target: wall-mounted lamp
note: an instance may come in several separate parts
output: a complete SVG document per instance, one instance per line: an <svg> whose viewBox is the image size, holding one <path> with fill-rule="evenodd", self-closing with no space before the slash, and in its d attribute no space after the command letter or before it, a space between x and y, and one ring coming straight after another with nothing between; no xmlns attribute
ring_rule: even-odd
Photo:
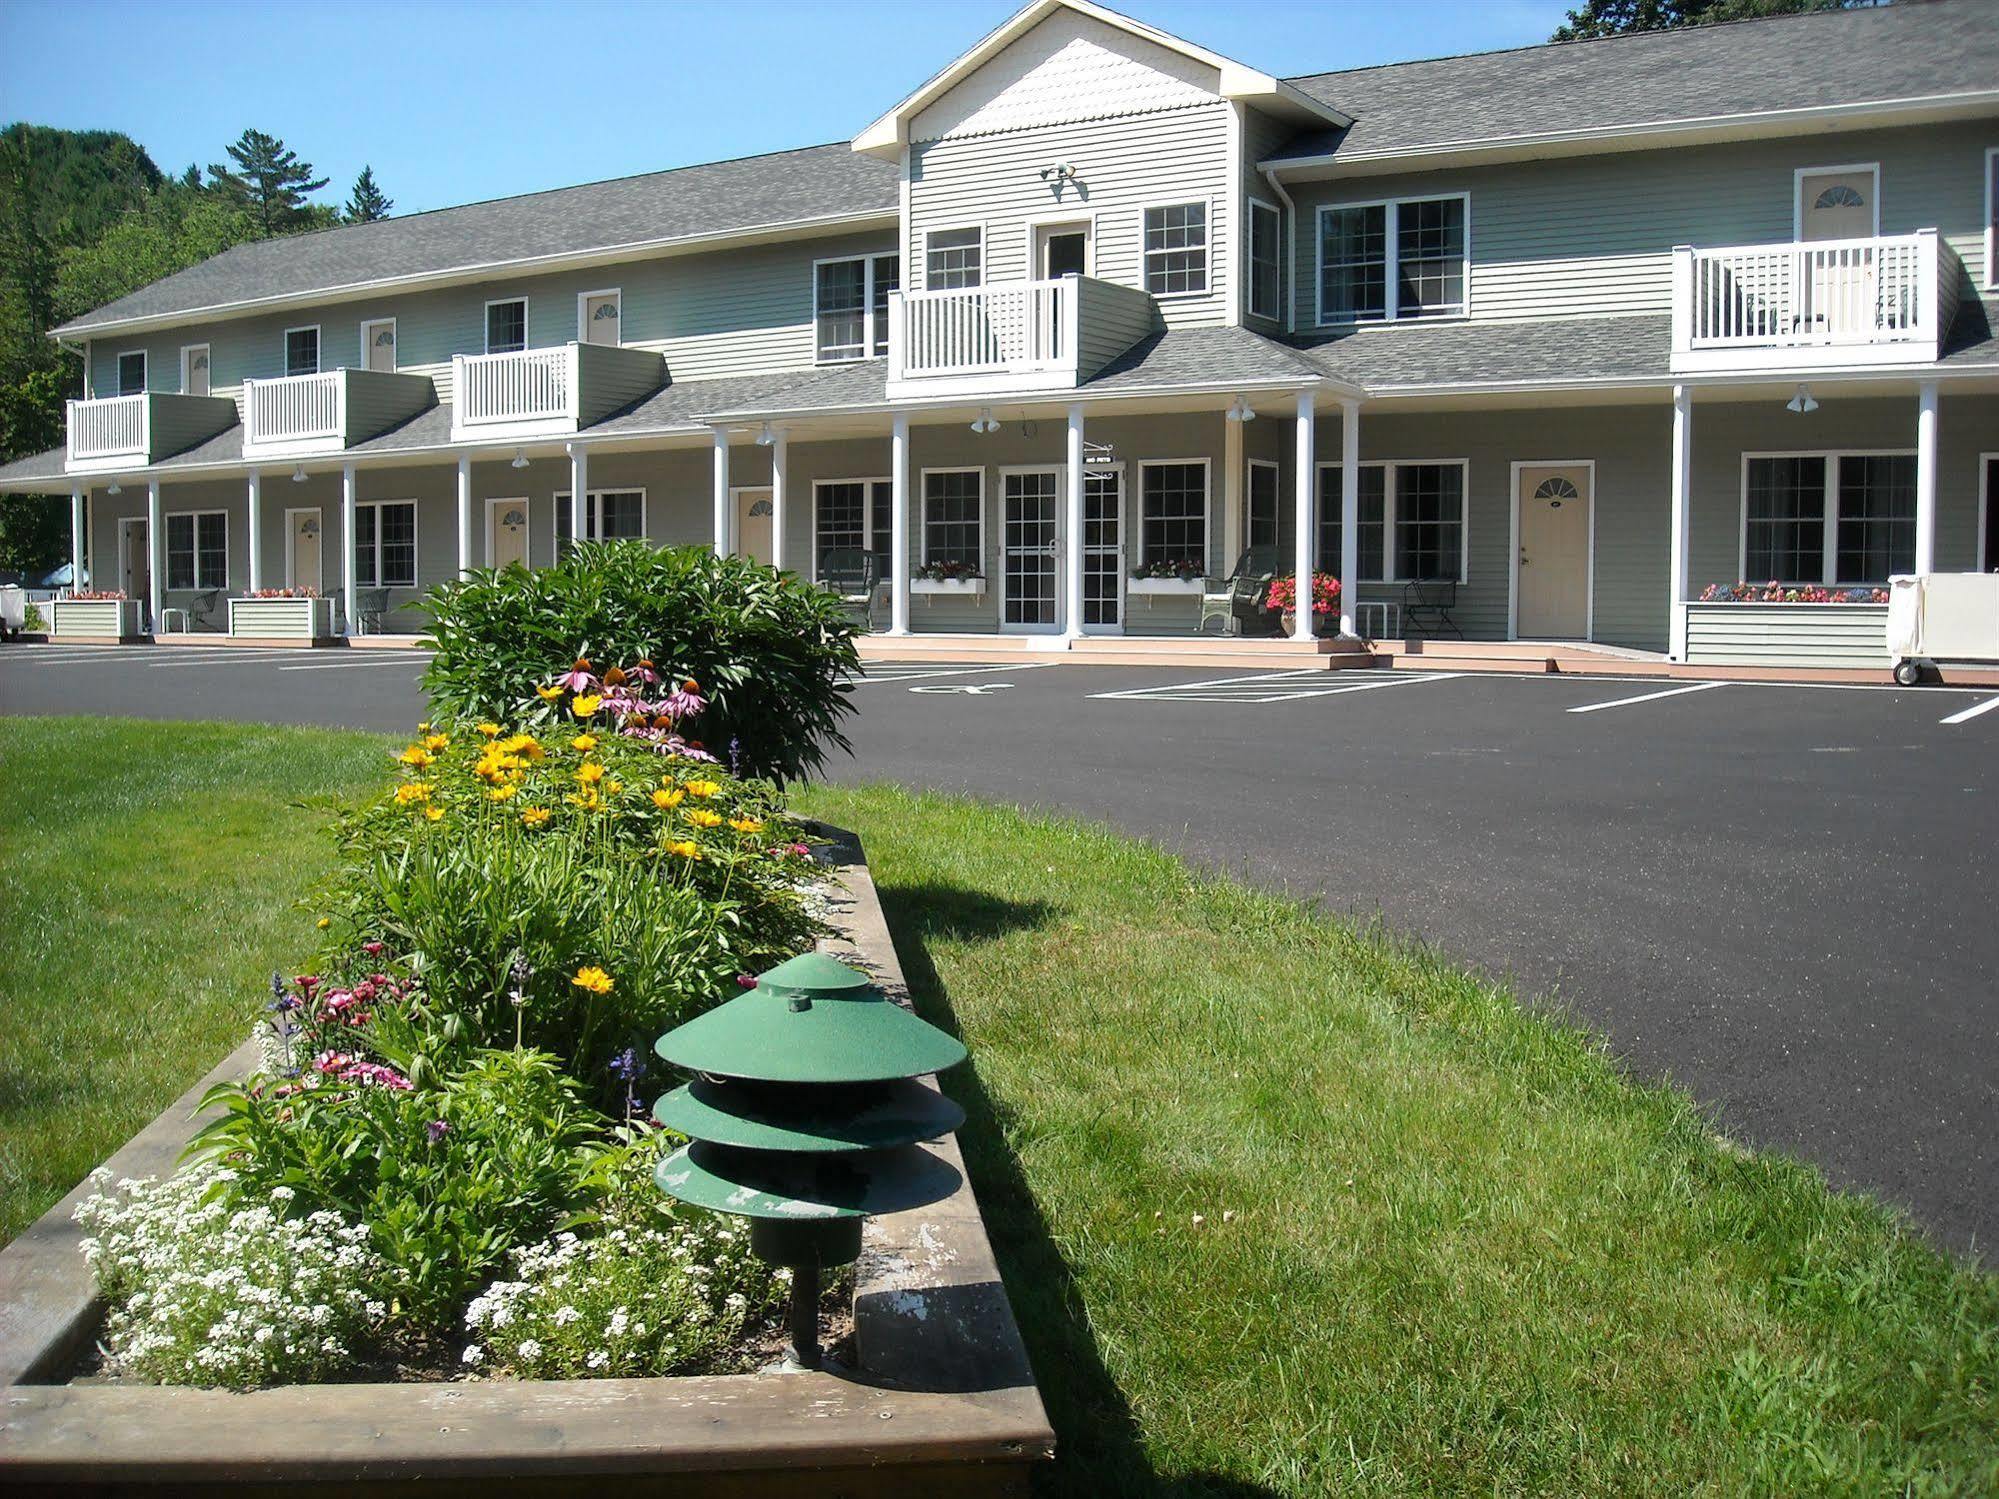
<svg viewBox="0 0 1999 1499"><path fill-rule="evenodd" d="M530 465L525 457L523 449L517 448L515 457L511 461L510 467L514 469L524 469Z"/></svg>
<svg viewBox="0 0 1999 1499"><path fill-rule="evenodd" d="M107 488L107 494L114 496L122 493L122 487L115 479Z"/></svg>
<svg viewBox="0 0 1999 1499"><path fill-rule="evenodd" d="M1226 410L1225 415L1227 420L1234 423L1245 423L1256 419L1256 413L1242 394L1236 394Z"/></svg>
<svg viewBox="0 0 1999 1499"><path fill-rule="evenodd" d="M1819 409L1819 404L1811 395L1808 386L1801 383L1792 399L1786 403L1786 409L1796 414L1808 414Z"/></svg>
<svg viewBox="0 0 1999 1499"><path fill-rule="evenodd" d="M1074 181L1078 171L1072 163L1059 162L1043 168L1040 172L1041 180L1059 183Z"/></svg>
<svg viewBox="0 0 1999 1499"><path fill-rule="evenodd" d="M756 445L763 447L774 446L775 436L772 426L767 421L762 424L756 439Z"/></svg>
<svg viewBox="0 0 1999 1499"><path fill-rule="evenodd" d="M977 434L984 435L997 431L1001 425L994 417L990 407L983 407L981 411L979 417L970 424L970 429Z"/></svg>
<svg viewBox="0 0 1999 1499"><path fill-rule="evenodd" d="M291 477L293 483L301 483L305 482L307 476L302 464L296 464L294 472Z"/></svg>

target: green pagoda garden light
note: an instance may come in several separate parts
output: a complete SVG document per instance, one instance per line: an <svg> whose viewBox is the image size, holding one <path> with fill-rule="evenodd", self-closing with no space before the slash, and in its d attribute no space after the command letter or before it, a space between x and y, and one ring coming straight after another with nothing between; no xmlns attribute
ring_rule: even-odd
<svg viewBox="0 0 1999 1499"><path fill-rule="evenodd" d="M888 998L866 974L823 954L808 952L761 975L755 988L659 1037L654 1049L665 1061L695 1074L692 1081L657 1100L653 1117L690 1140L658 1164L654 1182L664 1193L690 1204L750 1218L752 1248L763 1260L792 1270L789 1359L801 1368L819 1368L818 1305L822 1272L859 1258L864 1217L916 1208L949 1196L960 1184L957 1170L920 1146L962 1125L963 1109L917 1079L965 1060L963 1044Z"/></svg>

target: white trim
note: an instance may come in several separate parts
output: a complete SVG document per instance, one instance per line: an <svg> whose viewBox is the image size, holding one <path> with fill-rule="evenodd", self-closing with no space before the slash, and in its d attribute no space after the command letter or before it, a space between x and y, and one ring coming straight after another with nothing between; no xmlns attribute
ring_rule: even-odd
<svg viewBox="0 0 1999 1499"><path fill-rule="evenodd" d="M978 533L978 569L982 575L986 570L985 540L990 486L987 481L987 468L983 465L959 465L955 466L925 467L918 469L914 509L919 530L918 567L928 565L929 528L927 510L928 477L933 474L958 473L974 473L979 476ZM913 568L901 569L913 572Z"/></svg>
<svg viewBox="0 0 1999 1499"><path fill-rule="evenodd" d="M1091 208L1078 209L1072 207L1067 211L1053 210L1027 215L1020 221L1024 227L1025 241L1023 263L1027 270L1026 280L1045 280L1058 279L1048 275L1041 253L1041 237L1044 230L1082 227L1086 237L1084 276L1095 277L1097 261L1097 230L1098 210Z"/></svg>
<svg viewBox="0 0 1999 1499"><path fill-rule="evenodd" d="M357 367L363 371L371 370L370 355L371 331L387 325L391 331L396 358L391 370L400 370L400 349L398 319L395 315L360 320L359 326L359 345L360 361Z"/></svg>
<svg viewBox="0 0 1999 1499"><path fill-rule="evenodd" d="M324 360L325 352L322 328L320 324L290 326L284 330L281 346L284 378L305 374L316 374L324 372ZM314 369L307 371L296 371L291 368L290 341L292 334L310 331L314 334Z"/></svg>
<svg viewBox="0 0 1999 1499"><path fill-rule="evenodd" d="M811 292L812 302L811 335L814 364L818 366L842 365L885 356L888 337L888 312L884 306L881 325L878 329L875 322L876 261L893 260L898 264L898 290L902 285L902 258L898 250L876 250L865 252L815 258L811 263ZM860 353L829 358L822 351L819 333L820 306L819 301L821 266L860 261L863 267L863 337ZM882 347L882 355L875 352L878 344ZM982 243L982 274L984 264Z"/></svg>
<svg viewBox="0 0 1999 1499"><path fill-rule="evenodd" d="M1001 465L995 470L1000 482L995 495L996 517L997 628L1001 634L1060 634L1066 630L1067 550L1065 487L1067 463L1042 463ZM1005 618L1010 597L1006 572L1007 554L1006 481L1010 476L1049 475L1055 480L1051 521L1055 568L1052 621L1009 623Z"/></svg>
<svg viewBox="0 0 1999 1499"><path fill-rule="evenodd" d="M225 593L230 590L231 557L229 514L227 507L212 507L196 510L165 512L162 517L163 543L160 553L170 578L163 580L163 591L198 593L219 587ZM200 574L200 517L217 516L222 518L224 549L224 572L220 584L203 584ZM193 554L194 582L185 587L171 587L172 548L170 540L171 522L184 515L193 521Z"/></svg>
<svg viewBox="0 0 1999 1499"><path fill-rule="evenodd" d="M1918 457L1916 448L1867 447L1861 448L1781 450L1744 450L1740 456L1736 581L1749 582L1746 565L1748 512L1748 472L1752 459L1819 458L1826 460L1823 494L1821 555L1821 576L1816 579L1755 579L1756 582L1774 581L1789 586L1846 588L1885 585L1887 579L1836 582L1838 538L1839 462L1847 457Z"/></svg>
<svg viewBox="0 0 1999 1499"><path fill-rule="evenodd" d="M1243 153L1245 110L1240 101L1229 101L1224 144L1228 159L1226 192L1223 202L1223 211L1226 221L1224 240L1230 251L1226 264L1228 275L1225 290L1225 325L1241 326L1246 304L1245 275L1248 236L1242 231L1247 219L1245 172ZM1211 260L1213 236L1210 232Z"/></svg>
<svg viewBox="0 0 1999 1499"><path fill-rule="evenodd" d="M1126 566L1144 565L1146 555L1145 472L1148 468L1174 466L1198 465L1203 470L1204 504L1204 523L1201 562L1204 575L1208 570L1216 539L1214 510L1216 499L1211 458L1190 456L1177 458L1153 458L1137 460L1137 482L1132 495L1127 498L1127 506L1135 504L1136 528L1136 548ZM1224 566L1232 566L1235 559L1225 559ZM1127 591L1132 580L1126 576Z"/></svg>
<svg viewBox="0 0 1999 1499"><path fill-rule="evenodd" d="M620 538L650 540L648 492L646 486L633 484L587 484L586 492L586 541L603 541L600 499L607 494L639 494L641 501L641 530L637 538ZM560 560L560 520L571 513L572 486L566 486L552 492L553 507L551 519L551 560Z"/></svg>
<svg viewBox="0 0 1999 1499"><path fill-rule="evenodd" d="M1519 640L1518 620L1520 545L1520 477L1522 470L1532 468L1582 468L1588 471L1586 554L1586 594L1585 641L1594 641L1594 591L1596 574L1597 468L1595 459L1514 460L1510 466L1510 492L1508 640Z"/></svg>
<svg viewBox="0 0 1999 1499"><path fill-rule="evenodd" d="M532 347L529 319L531 313L530 298L525 294L486 299L482 308L482 352L486 354L494 353L490 343L491 324L490 313L495 306L519 303L522 308L522 351Z"/></svg>
<svg viewBox="0 0 1999 1499"><path fill-rule="evenodd" d="M120 351L117 355L114 364L115 379L118 389L114 392L114 396L145 393L149 390L150 364L148 351L144 348ZM123 361L136 355L141 361L141 380L137 391L128 392L124 389L123 370Z"/></svg>
<svg viewBox="0 0 1999 1499"><path fill-rule="evenodd" d="M1993 520L1992 507L1999 502L1999 491L1990 483L1994 465L1999 463L1999 451L1989 451L1978 454L1980 500L1976 531L1976 549L1974 553L1971 571L1984 571Z"/></svg>
<svg viewBox="0 0 1999 1499"><path fill-rule="evenodd" d="M1215 200L1212 195L1195 195L1140 203L1138 210L1138 288L1158 302L1168 303L1209 297L1215 294L1217 219ZM1184 252L1171 250L1151 251L1146 248L1147 218L1151 212L1199 205L1204 208L1203 283L1200 288L1177 292L1153 292L1149 285L1149 257L1153 254L1175 254Z"/></svg>
<svg viewBox="0 0 1999 1499"><path fill-rule="evenodd" d="M1985 258L1983 284L1986 289L1999 289L1999 145L1984 152Z"/></svg>
<svg viewBox="0 0 1999 1499"><path fill-rule="evenodd" d="M310 514L319 519L319 563L316 576L309 585L321 596L325 595L324 579L327 530L323 509L319 506L287 507L284 511L285 523L284 561L285 587L294 588L302 586L294 575L292 542L296 534L294 516Z"/></svg>
<svg viewBox="0 0 1999 1499"><path fill-rule="evenodd" d="M988 284L989 258L989 234L984 220L934 225L923 230L918 279L920 285L914 288L905 286L904 289L937 290L968 290L972 287L950 288L938 288L930 286L928 261L930 253L930 240L934 235L962 232L969 229L979 235L979 279L971 286L982 287Z"/></svg>
<svg viewBox="0 0 1999 1499"><path fill-rule="evenodd" d="M419 503L414 497L365 500L356 499L353 508L357 521L352 533L342 537L343 547L351 560L356 594L361 588L411 591L422 587L421 560L420 556L421 514ZM412 509L411 564L411 583L388 583L381 581L381 509L398 505L409 505ZM359 512L368 509L377 510L374 525L374 581L364 585L359 580L358 552L356 548ZM343 599L344 610L351 622L358 606L353 598ZM343 565L343 579L347 571Z"/></svg>
<svg viewBox="0 0 1999 1499"><path fill-rule="evenodd" d="M621 347L625 345L622 311L622 286L615 286L579 292L577 296L577 329L576 340L579 344L592 342L588 337L587 303L593 299L610 297L616 302L619 337L614 346Z"/></svg>
<svg viewBox="0 0 1999 1499"><path fill-rule="evenodd" d="M207 355L209 360L208 377L209 390L205 394L213 394L213 362L212 347L209 342L181 345L180 350L180 391L184 394L194 394L189 389L190 355L198 351Z"/></svg>
<svg viewBox="0 0 1999 1499"><path fill-rule="evenodd" d="M873 555L874 516L875 500L874 486L878 484L892 486L893 480L888 475L815 478L812 482L812 540L809 576L818 582L823 533L820 523L820 491L823 486L862 485L862 551ZM886 505L893 506L892 493L883 497Z"/></svg>
<svg viewBox="0 0 1999 1499"><path fill-rule="evenodd" d="M1451 192L1415 193L1401 196L1317 204L1314 217L1314 322L1317 327L1347 327L1404 322L1448 322L1470 319L1472 312L1473 217L1470 190ZM1403 316L1398 299L1399 241L1399 212L1403 205L1441 201L1454 198L1463 202L1462 299L1456 310ZM1323 220L1332 212L1379 207L1384 210L1383 309L1381 315L1328 319L1324 303L1326 237Z"/></svg>
<svg viewBox="0 0 1999 1499"><path fill-rule="evenodd" d="M1273 517L1275 532L1269 545L1278 547L1282 529L1283 501L1282 466L1279 461L1261 458L1247 459L1245 471L1243 526L1241 535L1242 551L1257 544L1251 538L1254 516L1255 485L1253 481L1254 471L1259 468L1267 468L1272 471L1272 497L1276 508ZM1236 557L1224 555L1222 561L1224 569L1233 569ZM1337 462L1316 464L1316 468L1338 467ZM1316 536L1313 541L1316 556Z"/></svg>
<svg viewBox="0 0 1999 1499"><path fill-rule="evenodd" d="M1355 466L1359 469L1384 469L1382 546L1380 561L1382 577L1366 577L1363 563L1357 558L1357 585L1403 586L1411 582L1435 582L1454 581L1461 586L1469 586L1471 491L1468 458L1434 457L1362 458ZM1461 470L1460 563L1455 579L1413 579L1395 574L1396 490L1394 470L1429 466L1458 466ZM1323 492L1325 471L1342 469L1343 459L1315 462L1315 501Z"/></svg>
<svg viewBox="0 0 1999 1499"><path fill-rule="evenodd" d="M532 544L532 502L529 494L489 497L486 501L484 566L491 568L496 567L496 521L497 507L513 504L523 505L525 512L523 528L525 536L524 555L521 562L524 567L533 567Z"/></svg>
<svg viewBox="0 0 1999 1499"><path fill-rule="evenodd" d="M1879 161L1870 163L1854 163L1831 166L1802 167L1794 170L1793 197L1793 242L1803 242L1803 220L1805 211L1803 201L1803 184L1806 177L1849 175L1866 173L1872 176L1874 186L1870 199L1871 227L1869 237L1878 239L1881 235L1880 193L1881 189L1881 172Z"/></svg>
<svg viewBox="0 0 1999 1499"><path fill-rule="evenodd" d="M1286 250L1284 230L1284 215L1278 205L1250 194L1246 200L1241 261L1243 269L1243 308L1247 316L1282 324L1284 319ZM1255 263L1254 256L1255 222L1258 210L1266 211L1275 219L1277 287L1278 308L1268 312L1256 310L1255 301Z"/></svg>

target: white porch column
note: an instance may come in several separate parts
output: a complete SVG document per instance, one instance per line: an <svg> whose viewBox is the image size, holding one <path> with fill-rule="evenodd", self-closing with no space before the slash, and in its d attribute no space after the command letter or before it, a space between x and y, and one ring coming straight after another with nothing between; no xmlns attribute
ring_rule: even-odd
<svg viewBox="0 0 1999 1499"><path fill-rule="evenodd" d="M357 513L357 485L355 464L347 463L342 468L341 508L342 579L344 607L347 623L347 634L351 637L358 635L358 559L356 543Z"/></svg>
<svg viewBox="0 0 1999 1499"><path fill-rule="evenodd" d="M71 502L72 554L72 590L84 589L87 549L87 534L86 489L79 485L72 488Z"/></svg>
<svg viewBox="0 0 1999 1499"><path fill-rule="evenodd" d="M166 550L160 481L156 477L148 482L148 591L149 629L156 635L161 634Z"/></svg>
<svg viewBox="0 0 1999 1499"><path fill-rule="evenodd" d="M713 428L713 547L717 555L727 555L731 550L730 475L729 435L726 428Z"/></svg>
<svg viewBox="0 0 1999 1499"><path fill-rule="evenodd" d="M457 461L457 482L456 487L457 509L458 569L461 578L468 575L473 566L471 460L469 454L460 454Z"/></svg>
<svg viewBox="0 0 1999 1499"><path fill-rule="evenodd" d="M787 519L787 487L788 441L785 429L777 428L772 431L771 454L772 562L774 570L782 572L785 566L785 546Z"/></svg>
<svg viewBox="0 0 1999 1499"><path fill-rule="evenodd" d="M1342 470L1341 474L1342 510L1340 541L1340 634L1347 636L1357 636L1359 461L1359 402L1352 398L1342 399Z"/></svg>
<svg viewBox="0 0 1999 1499"><path fill-rule="evenodd" d="M572 442L566 446L571 462L571 536L573 545L588 539L588 451L581 442Z"/></svg>
<svg viewBox="0 0 1999 1499"><path fill-rule="evenodd" d="M1062 560L1065 607L1065 637L1072 640L1083 635L1084 491L1085 420L1083 404L1079 402L1070 404L1067 413L1067 433L1066 511Z"/></svg>
<svg viewBox="0 0 1999 1499"><path fill-rule="evenodd" d="M1307 642L1313 638L1312 588L1313 494L1315 479L1315 402L1313 393L1307 389L1297 397L1296 434L1296 464L1294 560L1295 582L1294 639Z"/></svg>
<svg viewBox="0 0 1999 1499"><path fill-rule="evenodd" d="M1673 390L1673 413L1671 451L1669 550L1669 656L1676 661L1686 660L1687 633L1685 605L1690 587L1690 505L1692 416L1690 387L1677 384Z"/></svg>
<svg viewBox="0 0 1999 1499"><path fill-rule="evenodd" d="M1933 379L1920 384L1918 414L1914 570L1919 575L1935 571L1935 542L1937 497L1939 386Z"/></svg>
<svg viewBox="0 0 1999 1499"><path fill-rule="evenodd" d="M1244 490L1246 467L1244 460L1244 423L1224 417L1223 494L1223 555L1221 561L1223 577L1231 574L1243 550L1246 525Z"/></svg>
<svg viewBox="0 0 1999 1499"><path fill-rule="evenodd" d="M910 485L910 440L907 414L897 411L892 419L891 460L891 635L904 636L910 634L909 619L910 595L909 586L910 558L909 533Z"/></svg>
<svg viewBox="0 0 1999 1499"><path fill-rule="evenodd" d="M263 587L263 549L261 471L252 467L247 474L248 539L248 588L253 594Z"/></svg>

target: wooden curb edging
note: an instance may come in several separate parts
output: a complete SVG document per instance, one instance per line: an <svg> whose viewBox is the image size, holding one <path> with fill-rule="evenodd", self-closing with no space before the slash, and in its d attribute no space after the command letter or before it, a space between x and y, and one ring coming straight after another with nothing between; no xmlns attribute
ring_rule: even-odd
<svg viewBox="0 0 1999 1499"><path fill-rule="evenodd" d="M684 1378L290 1386L248 1393L116 1383L56 1384L94 1333L102 1311L71 1214L91 1188L85 1182L0 1253L0 1487L9 1493L288 1494L309 1483L315 1493L499 1496L575 1494L592 1478L616 1477L620 1495L928 1497L949 1491L955 1499L1025 1494L1032 1468L1052 1457L1054 1440L968 1179L943 1203L871 1221L855 1279L855 1337L861 1373L772 1373ZM906 984L857 837L826 828L841 893L833 899L826 950L869 969L892 996L907 1001ZM209 1084L254 1066L255 1046L246 1043L105 1163L116 1177L168 1173L194 1129L193 1108ZM932 1148L964 1173L954 1138Z"/></svg>

